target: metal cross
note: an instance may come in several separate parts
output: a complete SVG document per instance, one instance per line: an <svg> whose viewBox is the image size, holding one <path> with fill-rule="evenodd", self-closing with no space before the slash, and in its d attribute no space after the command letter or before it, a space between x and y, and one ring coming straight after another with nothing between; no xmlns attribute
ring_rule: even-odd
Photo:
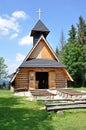
<svg viewBox="0 0 86 130"><path fill-rule="evenodd" d="M40 9L40 7L38 11L37 11L39 18L39 20L42 12Z"/></svg>

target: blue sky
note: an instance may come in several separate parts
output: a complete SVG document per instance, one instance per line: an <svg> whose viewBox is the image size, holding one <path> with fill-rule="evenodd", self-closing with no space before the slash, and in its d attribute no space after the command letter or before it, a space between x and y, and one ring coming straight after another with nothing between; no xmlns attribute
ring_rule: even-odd
<svg viewBox="0 0 86 130"><path fill-rule="evenodd" d="M49 36L48 34L47 41L49 42L53 49L54 51L60 40L61 35L61 31L63 30L66 41L68 37L68 31L69 31L72 24L76 26L76 23L78 23L78 19L81 14L86 21L86 0L0 0L0 57L2 57L5 59L5 63L9 66L8 67L9 74L16 71L17 67L22 63L22 61L29 51L31 50L32 46L32 39L29 35L31 31L31 30L37 22L38 20L38 15L36 11L40 8L42 10L41 19L43 23L47 26L50 31Z"/></svg>

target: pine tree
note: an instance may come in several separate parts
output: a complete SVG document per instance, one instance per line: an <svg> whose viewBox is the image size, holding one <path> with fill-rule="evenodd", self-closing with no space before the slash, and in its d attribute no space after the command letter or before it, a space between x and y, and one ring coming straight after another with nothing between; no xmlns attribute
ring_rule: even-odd
<svg viewBox="0 0 86 130"><path fill-rule="evenodd" d="M63 48L66 43L64 36L64 33L62 29L60 40L60 42L59 42L57 47L56 48L55 52L57 56L59 59L60 60L61 59L62 51Z"/></svg>
<svg viewBox="0 0 86 130"><path fill-rule="evenodd" d="M75 44L77 40L76 39L76 32L77 32L75 27L74 26L73 24L71 27L71 30L69 30L69 37L68 41L71 43Z"/></svg>
<svg viewBox="0 0 86 130"><path fill-rule="evenodd" d="M82 64L81 70L82 78L82 85L83 87L86 83L86 23L82 16L80 16L79 19L79 23L77 24L78 30L78 35L77 33L78 39L78 44L82 45L81 46L80 50L81 48L81 56L79 57L80 61Z"/></svg>
<svg viewBox="0 0 86 130"><path fill-rule="evenodd" d="M84 20L81 19L78 25L78 29L73 26L72 24L71 29L69 32L69 36L67 44L65 45L62 51L62 58L61 58L63 63L66 65L69 72L73 78L75 82L75 85L81 86L85 86L86 84L86 44L83 42L85 38L84 37L83 33L84 33L82 28L85 24Z"/></svg>
<svg viewBox="0 0 86 130"><path fill-rule="evenodd" d="M61 33L60 44L60 49L62 50L64 46L66 43L64 36L64 34L63 29Z"/></svg>
<svg viewBox="0 0 86 130"><path fill-rule="evenodd" d="M79 23L77 24L78 30L78 43L84 45L82 44L86 44L86 25L85 21L81 15L79 18Z"/></svg>

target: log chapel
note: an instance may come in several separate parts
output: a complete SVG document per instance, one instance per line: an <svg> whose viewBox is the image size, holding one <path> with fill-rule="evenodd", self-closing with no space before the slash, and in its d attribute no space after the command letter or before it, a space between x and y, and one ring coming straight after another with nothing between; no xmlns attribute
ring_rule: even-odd
<svg viewBox="0 0 86 130"><path fill-rule="evenodd" d="M12 79L11 80L11 84L13 89L18 88L27 88L28 90L43 89L49 89L66 88L67 86L67 82L69 81L73 81L72 77L71 77L66 68L59 60L55 53L51 47L47 40L47 35L48 35L50 31L48 29L40 19L38 21L32 30L30 36L34 37L33 38L33 46L29 53L27 55L23 62L21 64L13 75Z"/></svg>

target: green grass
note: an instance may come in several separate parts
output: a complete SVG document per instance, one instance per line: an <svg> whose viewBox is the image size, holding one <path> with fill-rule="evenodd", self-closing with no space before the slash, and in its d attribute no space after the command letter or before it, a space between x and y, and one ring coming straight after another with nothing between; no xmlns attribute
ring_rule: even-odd
<svg viewBox="0 0 86 130"><path fill-rule="evenodd" d="M5 90L0 90L0 130L86 130L86 110L84 109L74 110L70 110L64 111L64 115L62 116L57 114L53 112L46 112L46 110L41 108L45 107L44 106L44 102L28 101L26 97L18 97L14 96L12 92Z"/></svg>
<svg viewBox="0 0 86 130"><path fill-rule="evenodd" d="M76 88L77 87L74 88L73 86L73 89L78 90L86 91L86 87L82 87Z"/></svg>

